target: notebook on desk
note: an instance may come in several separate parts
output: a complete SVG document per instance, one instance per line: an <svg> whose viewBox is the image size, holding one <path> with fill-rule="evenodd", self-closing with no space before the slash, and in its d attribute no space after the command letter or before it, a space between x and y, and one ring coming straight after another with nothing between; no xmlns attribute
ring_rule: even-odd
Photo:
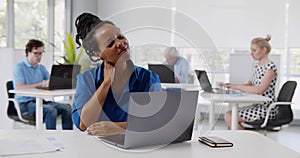
<svg viewBox="0 0 300 158"><path fill-rule="evenodd" d="M193 128L195 113L198 97L198 91L191 91L171 92L163 91L161 92L136 92L130 94L128 110L127 126L125 134L122 134L104 137L98 137L103 141L125 149L153 145L159 145L187 141L191 139Z"/></svg>
<svg viewBox="0 0 300 158"><path fill-rule="evenodd" d="M173 65L157 64L148 64L148 66L149 70L153 71L155 73L160 77L161 83L175 83L174 67Z"/></svg>
<svg viewBox="0 0 300 158"><path fill-rule="evenodd" d="M212 87L212 86L208 78L206 71L202 70L195 70L195 72L199 81L200 85L200 87L201 87L203 91L210 93L223 94L238 94L241 93L234 90L230 89L213 88Z"/></svg>
<svg viewBox="0 0 300 158"><path fill-rule="evenodd" d="M48 87L36 87L39 89L49 90L62 89L72 89L76 88L76 77L80 72L81 66L79 65L53 65L51 70L50 79Z"/></svg>

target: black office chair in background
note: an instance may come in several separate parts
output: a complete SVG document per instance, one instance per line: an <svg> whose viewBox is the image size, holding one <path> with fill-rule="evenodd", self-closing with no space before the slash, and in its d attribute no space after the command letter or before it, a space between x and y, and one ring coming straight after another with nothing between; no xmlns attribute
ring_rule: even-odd
<svg viewBox="0 0 300 158"><path fill-rule="evenodd" d="M277 98L277 102L272 103L269 107L268 107L266 116L264 120L259 120L252 122L245 122L244 125L247 129L259 130L270 131L279 131L283 125L289 124L293 119L293 113L291 107L291 103L297 84L295 81L288 81L284 83L284 84L281 88ZM272 108L276 106L278 106L278 114L276 118L269 121L269 117L271 109Z"/></svg>
<svg viewBox="0 0 300 158"><path fill-rule="evenodd" d="M13 90L13 82L11 81L7 81L6 86L7 93L8 97L8 101L7 114L9 118L15 121L20 122L31 125L35 125L35 116L33 115L22 115L20 110L20 106L18 102L14 97L14 94L9 92L9 90Z"/></svg>

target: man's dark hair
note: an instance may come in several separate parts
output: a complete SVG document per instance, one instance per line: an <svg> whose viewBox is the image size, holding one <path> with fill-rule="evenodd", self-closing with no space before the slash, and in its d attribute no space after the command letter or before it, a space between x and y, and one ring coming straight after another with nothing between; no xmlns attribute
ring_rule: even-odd
<svg viewBox="0 0 300 158"><path fill-rule="evenodd" d="M25 52L27 58L29 52L30 52L34 49L41 47L44 47L44 43L42 41L34 39L30 39L27 43L26 45Z"/></svg>

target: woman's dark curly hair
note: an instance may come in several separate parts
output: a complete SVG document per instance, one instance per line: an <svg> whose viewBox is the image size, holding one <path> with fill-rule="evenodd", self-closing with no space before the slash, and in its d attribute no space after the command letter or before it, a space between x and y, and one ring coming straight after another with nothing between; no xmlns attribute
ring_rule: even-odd
<svg viewBox="0 0 300 158"><path fill-rule="evenodd" d="M76 29L77 32L75 41L79 46L79 47L83 46L85 48L86 52L89 56L92 61L96 61L96 60L92 58L93 54L93 52L87 50L90 48L84 46L83 42L84 40L91 30L101 22L103 21L98 17L92 14L88 13L83 13L77 17L75 21L75 25Z"/></svg>

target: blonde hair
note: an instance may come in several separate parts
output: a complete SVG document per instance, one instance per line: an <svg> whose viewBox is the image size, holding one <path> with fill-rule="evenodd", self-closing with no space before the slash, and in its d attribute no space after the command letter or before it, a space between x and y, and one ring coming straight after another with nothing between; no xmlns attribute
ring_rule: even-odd
<svg viewBox="0 0 300 158"><path fill-rule="evenodd" d="M261 48L266 48L266 53L269 53L271 51L271 47L269 43L270 39L271 41L271 37L272 36L268 35L264 38L259 37L252 39L251 44L255 44Z"/></svg>

